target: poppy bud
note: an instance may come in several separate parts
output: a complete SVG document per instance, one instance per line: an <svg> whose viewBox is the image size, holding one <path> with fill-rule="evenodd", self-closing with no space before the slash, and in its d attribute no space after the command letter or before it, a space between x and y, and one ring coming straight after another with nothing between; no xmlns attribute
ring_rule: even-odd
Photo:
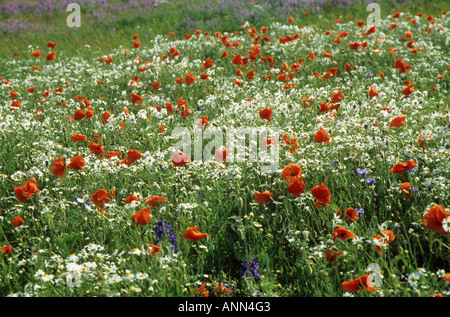
<svg viewBox="0 0 450 317"><path fill-rule="evenodd" d="M313 271L309 263L308 265L307 263L306 267L306 271L308 275L312 275Z"/></svg>
<svg viewBox="0 0 450 317"><path fill-rule="evenodd" d="M241 197L239 197L237 202L238 210L240 211L242 210L244 205L243 198Z"/></svg>

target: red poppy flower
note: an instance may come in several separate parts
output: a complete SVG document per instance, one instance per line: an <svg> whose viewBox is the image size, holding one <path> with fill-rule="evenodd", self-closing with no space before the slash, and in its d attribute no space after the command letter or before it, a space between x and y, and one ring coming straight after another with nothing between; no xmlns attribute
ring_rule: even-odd
<svg viewBox="0 0 450 317"><path fill-rule="evenodd" d="M376 26L373 26L371 27L366 31L366 35L370 35L371 34L376 33Z"/></svg>
<svg viewBox="0 0 450 317"><path fill-rule="evenodd" d="M107 159L109 159L113 157L119 157L123 154L121 152L117 151L111 151L107 153L106 154Z"/></svg>
<svg viewBox="0 0 450 317"><path fill-rule="evenodd" d="M133 163L142 158L142 152L134 149L130 149L127 154L127 157L120 161L121 164L129 165Z"/></svg>
<svg viewBox="0 0 450 317"><path fill-rule="evenodd" d="M408 74L412 66L410 65L406 65L406 63L400 58L395 62L394 67L395 68L399 69L399 72L402 73L407 72Z"/></svg>
<svg viewBox="0 0 450 317"><path fill-rule="evenodd" d="M278 146L277 141L277 139L275 137L271 138L264 137L261 141L261 146L266 150L271 146L276 147Z"/></svg>
<svg viewBox="0 0 450 317"><path fill-rule="evenodd" d="M25 202L28 198L31 199L33 194L36 194L40 192L40 191L37 186L37 182L35 178L34 178L27 180L24 186L15 186L14 190L17 198L20 202Z"/></svg>
<svg viewBox="0 0 450 317"><path fill-rule="evenodd" d="M344 254L340 251L336 251L332 249L328 249L323 253L325 253L325 257L327 261L328 261L332 264L336 263L335 262L336 257L339 257L343 255Z"/></svg>
<svg viewBox="0 0 450 317"><path fill-rule="evenodd" d="M309 59L316 60L316 57L314 52L312 52L308 55L307 55L306 59L308 60Z"/></svg>
<svg viewBox="0 0 450 317"><path fill-rule="evenodd" d="M190 241L197 241L206 237L210 236L209 234L203 233L198 230L197 225L193 226L195 227L188 227L183 235L183 238Z"/></svg>
<svg viewBox="0 0 450 317"><path fill-rule="evenodd" d="M410 84L405 88L402 90L402 94L406 96L410 95L410 94L414 93L414 90L412 82L411 84Z"/></svg>
<svg viewBox="0 0 450 317"><path fill-rule="evenodd" d="M255 200L259 203L257 204L263 205L261 204L266 204L269 202L271 195L270 191L267 190L261 193L257 192L254 193Z"/></svg>
<svg viewBox="0 0 450 317"><path fill-rule="evenodd" d="M167 200L167 197L155 196L153 196L145 200L145 203L153 205L155 207L160 205L165 201Z"/></svg>
<svg viewBox="0 0 450 317"><path fill-rule="evenodd" d="M140 201L139 197L138 197L133 194L130 195L123 201L128 204L129 204L133 202L134 201Z"/></svg>
<svg viewBox="0 0 450 317"><path fill-rule="evenodd" d="M84 112L82 110L78 109L72 117L74 119L78 121L79 121L85 118L86 116Z"/></svg>
<svg viewBox="0 0 450 317"><path fill-rule="evenodd" d="M404 122L406 118L406 116L398 116L391 120L390 125L390 127L399 127L403 126Z"/></svg>
<svg viewBox="0 0 450 317"><path fill-rule="evenodd" d="M12 220L11 224L15 227L19 227L24 224L24 220L19 216L17 216Z"/></svg>
<svg viewBox="0 0 450 317"><path fill-rule="evenodd" d="M320 105L319 113L326 112L330 110L330 108L327 103L326 101L323 101Z"/></svg>
<svg viewBox="0 0 450 317"><path fill-rule="evenodd" d="M208 126L209 122L209 121L208 117L204 116L203 115L201 119L200 119L198 123L198 127L199 129L203 129L203 128Z"/></svg>
<svg viewBox="0 0 450 317"><path fill-rule="evenodd" d="M148 224L151 220L151 214L150 216L151 208L149 205L148 207L146 207L133 214L130 218L130 219L134 219L136 221L136 225L144 225Z"/></svg>
<svg viewBox="0 0 450 317"><path fill-rule="evenodd" d="M154 82L153 82L152 86L152 90L156 91L156 89L157 91L159 87L162 87L161 82L157 81L156 81Z"/></svg>
<svg viewBox="0 0 450 317"><path fill-rule="evenodd" d="M158 253L161 249L162 248L156 245L150 244L148 244L148 246L152 252L152 255L158 254ZM146 256L148 256L147 254Z"/></svg>
<svg viewBox="0 0 450 317"><path fill-rule="evenodd" d="M59 157L53 161L52 167L51 169L52 173L58 177L64 177L65 175L65 161L63 157Z"/></svg>
<svg viewBox="0 0 450 317"><path fill-rule="evenodd" d="M389 244L393 241L395 240L395 236L392 230L383 230L381 231L382 235L379 234L374 237L373 239L379 242L375 244L376 249L380 256L382 256L382 250L380 244Z"/></svg>
<svg viewBox="0 0 450 317"><path fill-rule="evenodd" d="M415 167L417 167L417 165L414 160L410 160L406 162L408 163L402 163L404 162L397 163L394 167L389 170L390 173L400 174L410 170Z"/></svg>
<svg viewBox="0 0 450 317"><path fill-rule="evenodd" d="M188 108L184 106L182 106L180 110L180 114L183 120L184 119L187 117L191 114L191 110Z"/></svg>
<svg viewBox="0 0 450 317"><path fill-rule="evenodd" d="M46 59L47 61L56 60L56 53L54 52L51 53L46 56Z"/></svg>
<svg viewBox="0 0 450 317"><path fill-rule="evenodd" d="M334 103L339 103L344 97L343 93L340 91L336 91L338 92L333 92L330 97L333 104Z"/></svg>
<svg viewBox="0 0 450 317"><path fill-rule="evenodd" d="M102 123L105 124L107 123L108 119L112 116L110 112L106 111L102 114L101 118L102 116Z"/></svg>
<svg viewBox="0 0 450 317"><path fill-rule="evenodd" d="M71 159L69 164L67 164L67 168L69 169L80 170L82 169L85 163L85 159L81 156L80 155L76 156Z"/></svg>
<svg viewBox="0 0 450 317"><path fill-rule="evenodd" d="M240 54L237 55L233 58L232 63L237 66L243 66L243 61Z"/></svg>
<svg viewBox="0 0 450 317"><path fill-rule="evenodd" d="M374 86L370 86L369 91L369 96L370 98L375 97L377 97L379 94L379 92L372 87Z"/></svg>
<svg viewBox="0 0 450 317"><path fill-rule="evenodd" d="M94 112L92 108L93 107L89 107L86 109L85 116L86 119L94 117Z"/></svg>
<svg viewBox="0 0 450 317"><path fill-rule="evenodd" d="M214 62L209 58L207 58L203 64L202 66L204 70L209 68L213 66L214 64Z"/></svg>
<svg viewBox="0 0 450 317"><path fill-rule="evenodd" d="M173 114L174 110L173 108L173 104L169 103L166 103L166 108L168 114L170 114L168 115Z"/></svg>
<svg viewBox="0 0 450 317"><path fill-rule="evenodd" d="M302 171L301 167L297 164L293 163L289 163L289 164L285 166L281 173L282 178L286 180L287 182L292 183L294 182L302 176Z"/></svg>
<svg viewBox="0 0 450 317"><path fill-rule="evenodd" d="M2 254L10 254L10 253L13 249L12 245L8 245L10 246L3 246L2 249Z"/></svg>
<svg viewBox="0 0 450 317"><path fill-rule="evenodd" d="M194 82L196 78L195 77L192 72L190 73L185 77L185 81L187 85L188 86L192 85Z"/></svg>
<svg viewBox="0 0 450 317"><path fill-rule="evenodd" d="M311 190L312 195L316 198L316 202L314 206L317 207L324 206L328 206L331 201L331 195L329 189L325 186L323 182L322 182L320 186L314 186Z"/></svg>
<svg viewBox="0 0 450 317"><path fill-rule="evenodd" d="M215 157L221 162L226 163L226 158L228 154L232 153L232 150L227 148L218 148L215 153Z"/></svg>
<svg viewBox="0 0 450 317"><path fill-rule="evenodd" d="M355 208L348 208L345 212L344 214L346 218L352 221L355 221L359 219L359 215Z"/></svg>
<svg viewBox="0 0 450 317"><path fill-rule="evenodd" d="M21 102L20 100L15 100L13 101L12 101L11 105L12 109L10 110L16 110L16 108L20 108L22 107Z"/></svg>
<svg viewBox="0 0 450 317"><path fill-rule="evenodd" d="M265 119L270 122L272 118L272 108L266 107L266 108L259 111L260 118Z"/></svg>
<svg viewBox="0 0 450 317"><path fill-rule="evenodd" d="M95 143L91 141L90 142L89 144L90 152L91 153L98 155L104 155L105 153L104 149L103 148L103 142L102 142L99 144Z"/></svg>
<svg viewBox="0 0 450 317"><path fill-rule="evenodd" d="M450 234L450 231L446 231L443 227L443 222L445 218L449 218L450 216L450 211L444 210L443 206L437 205L432 206L427 212L424 217L424 223L427 228L436 232L440 234Z"/></svg>
<svg viewBox="0 0 450 317"><path fill-rule="evenodd" d="M254 79L255 77L255 72L252 68L248 73L247 71L247 78L250 79Z"/></svg>
<svg viewBox="0 0 450 317"><path fill-rule="evenodd" d="M96 192L95 192L91 198L91 200L97 207L101 207L104 203L109 203L111 198L111 194L107 191L103 189L100 189Z"/></svg>
<svg viewBox="0 0 450 317"><path fill-rule="evenodd" d="M130 94L131 100L131 101L134 105L137 102L141 103L142 105L143 97L140 96L133 93Z"/></svg>
<svg viewBox="0 0 450 317"><path fill-rule="evenodd" d="M338 238L342 240L351 239L357 237L356 234L355 234L348 229L342 227L338 225L334 228L333 232L333 236L332 240L334 241Z"/></svg>
<svg viewBox="0 0 450 317"><path fill-rule="evenodd" d="M411 184L409 182L405 182L401 184L400 185L400 190L405 196L409 198L413 198L413 193Z"/></svg>
<svg viewBox="0 0 450 317"><path fill-rule="evenodd" d="M376 288L370 283L371 276L372 275L368 274L357 278L357 279L342 282L342 286L345 291L350 292L354 292L362 290L367 290L371 292L377 291L376 290Z"/></svg>
<svg viewBox="0 0 450 317"><path fill-rule="evenodd" d="M323 128L319 128L321 129L314 133L314 139L316 143L323 143L328 144L330 140L330 136Z"/></svg>
<svg viewBox="0 0 450 317"><path fill-rule="evenodd" d="M42 55L40 51L38 50L34 51L31 53L32 58L33 57L40 58L42 58Z"/></svg>
<svg viewBox="0 0 450 317"><path fill-rule="evenodd" d="M300 196L303 191L305 190L306 186L303 182L303 179L304 178L300 177L293 182L287 186L287 191L292 194L296 197Z"/></svg>
<svg viewBox="0 0 450 317"><path fill-rule="evenodd" d="M175 152L172 157L172 162L174 166L181 166L186 165L186 164L191 162L191 160L189 156L181 152Z"/></svg>

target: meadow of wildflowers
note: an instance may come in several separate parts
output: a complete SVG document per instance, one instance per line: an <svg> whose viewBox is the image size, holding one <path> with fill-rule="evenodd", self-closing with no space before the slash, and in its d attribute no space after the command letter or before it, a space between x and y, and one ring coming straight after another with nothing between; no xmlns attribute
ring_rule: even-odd
<svg viewBox="0 0 450 317"><path fill-rule="evenodd" d="M406 0L401 10L386 6L378 25L367 25L365 6L349 1L309 1L227 0L181 4L175 1L78 1L82 10L82 27L74 31L50 21L53 14L65 21L67 1L7 2L0 4L0 16L9 18L0 24L1 40L8 44L0 54L0 268L0 296L5 297L259 297L445 297L450 295L450 93L450 20L445 7L437 11L415 5L411 10ZM103 30L125 27L123 15L163 19L171 9L181 17L171 29L137 27L123 38L115 37L116 48L108 48L108 32L101 33L99 45L92 49L86 36L86 45L73 50L61 45L64 32L85 32L101 21ZM23 48L13 45L23 32L41 33Z"/></svg>

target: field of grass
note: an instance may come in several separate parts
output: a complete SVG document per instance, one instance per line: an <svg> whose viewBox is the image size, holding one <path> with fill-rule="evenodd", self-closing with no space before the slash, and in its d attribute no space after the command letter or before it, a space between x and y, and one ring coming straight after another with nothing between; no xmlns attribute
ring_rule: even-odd
<svg viewBox="0 0 450 317"><path fill-rule="evenodd" d="M116 1L114 6L88 0L81 1L81 28L67 27L66 1L48 1L38 9L30 0L26 6L12 6L10 1L0 4L0 248L0 296L67 297L210 297L437 297L450 295L450 94L450 48L448 3L444 1L380 1L381 22L368 28L366 3L349 4L345 1L305 6L305 1L249 1L237 0L148 2L140 6L132 1ZM242 134L251 129L260 135L253 140ZM185 165L177 158L180 151L190 157ZM245 140L242 144L228 144L226 137ZM258 148L257 156L251 160L252 148ZM198 144L204 155L198 159Z"/></svg>

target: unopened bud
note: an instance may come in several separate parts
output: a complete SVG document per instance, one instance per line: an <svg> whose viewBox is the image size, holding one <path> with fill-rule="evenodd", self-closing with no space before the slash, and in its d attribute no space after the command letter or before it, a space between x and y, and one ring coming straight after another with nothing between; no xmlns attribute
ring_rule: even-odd
<svg viewBox="0 0 450 317"><path fill-rule="evenodd" d="M240 211L242 210L244 205L243 198L241 197L239 197L237 201L238 210Z"/></svg>
<svg viewBox="0 0 450 317"><path fill-rule="evenodd" d="M302 234L305 240L308 240L309 233L310 232L306 230L302 232Z"/></svg>

